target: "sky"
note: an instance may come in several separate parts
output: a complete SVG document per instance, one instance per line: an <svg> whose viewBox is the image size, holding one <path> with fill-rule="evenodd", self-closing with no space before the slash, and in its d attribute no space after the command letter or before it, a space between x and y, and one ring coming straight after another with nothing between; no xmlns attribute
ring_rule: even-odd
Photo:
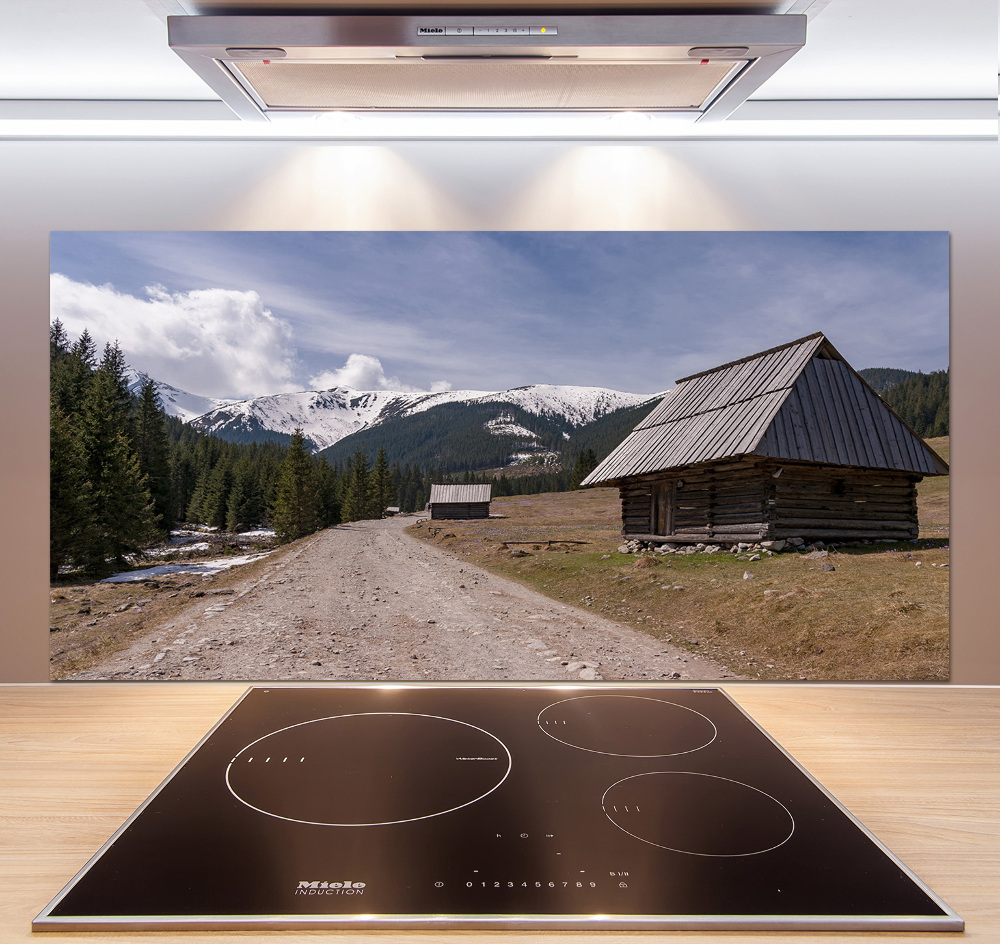
<svg viewBox="0 0 1000 944"><path fill-rule="evenodd" d="M305 389L500 390L535 383L570 384L652 394L667 390L683 377L822 331L854 368L890 367L929 372L948 368L949 239L943 232L240 232L53 232L50 239L51 311L74 340L86 327L100 346L117 339L131 367L187 392L221 398L243 398Z"/></svg>

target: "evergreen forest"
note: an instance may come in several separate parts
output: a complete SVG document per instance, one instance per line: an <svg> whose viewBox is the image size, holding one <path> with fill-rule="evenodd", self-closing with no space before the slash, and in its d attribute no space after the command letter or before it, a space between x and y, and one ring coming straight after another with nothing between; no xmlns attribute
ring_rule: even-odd
<svg viewBox="0 0 1000 944"><path fill-rule="evenodd" d="M920 436L925 439L950 435L949 404L950 372L945 370L926 373L887 368L868 368L858 372L865 380L900 417Z"/></svg>
<svg viewBox="0 0 1000 944"><path fill-rule="evenodd" d="M425 507L432 483L491 481L495 496L574 488L597 461L592 449L581 450L572 468L543 470L541 474L497 479L452 471L438 462L424 466L390 460L381 444L369 451L357 442L350 453L332 462L312 454L300 429L285 442L233 443L201 432L164 412L153 379L143 377L136 393L129 389L128 366L117 343L106 345L101 353L87 330L72 344L58 319L50 327L50 579L56 581L62 573L97 579L127 568L149 548L164 541L172 529L187 523L232 532L271 527L285 542L343 521L379 518L393 505L405 514Z"/></svg>

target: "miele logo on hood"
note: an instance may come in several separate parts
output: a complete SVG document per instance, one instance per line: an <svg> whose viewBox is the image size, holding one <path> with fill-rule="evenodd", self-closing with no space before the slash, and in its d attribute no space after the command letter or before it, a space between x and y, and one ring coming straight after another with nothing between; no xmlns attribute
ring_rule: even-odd
<svg viewBox="0 0 1000 944"><path fill-rule="evenodd" d="M312 881L300 880L294 894L299 895L363 895L367 883L348 880L333 882L316 880Z"/></svg>

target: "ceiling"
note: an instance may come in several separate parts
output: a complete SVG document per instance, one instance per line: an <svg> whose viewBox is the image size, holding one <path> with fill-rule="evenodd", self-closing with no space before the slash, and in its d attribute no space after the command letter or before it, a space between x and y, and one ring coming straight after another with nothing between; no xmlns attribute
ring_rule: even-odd
<svg viewBox="0 0 1000 944"><path fill-rule="evenodd" d="M949 127L960 136L970 120L979 120L977 136L997 133L997 0L798 0L689 0L683 2L656 3L664 11L804 12L809 18L807 46L770 78L725 125L747 127L756 120L778 119L791 137L802 122L850 120L953 122ZM6 50L0 69L0 135L23 135L24 122L74 120L75 135L88 136L80 121L106 119L167 122L196 120L213 124L232 119L228 110L167 46L164 21L169 13L316 12L331 6L311 0L1 0ZM437 8L489 9L488 2L447 0L425 5ZM351 9L380 8L378 0L352 2ZM507 0L505 8L525 7L527 0ZM392 2L395 9L419 4ZM640 0L633 8L653 6Z"/></svg>

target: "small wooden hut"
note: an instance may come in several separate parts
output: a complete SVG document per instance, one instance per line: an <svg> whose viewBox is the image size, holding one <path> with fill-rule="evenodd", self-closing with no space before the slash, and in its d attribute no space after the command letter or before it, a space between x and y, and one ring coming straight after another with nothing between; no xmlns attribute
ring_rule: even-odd
<svg viewBox="0 0 1000 944"><path fill-rule="evenodd" d="M432 484L428 505L432 519L465 519L488 518L491 498L491 484Z"/></svg>
<svg viewBox="0 0 1000 944"><path fill-rule="evenodd" d="M948 474L947 464L888 407L820 332L787 344L680 380L661 402L581 484L617 486L620 490L624 536L656 542L728 544L794 537L825 540L908 539L918 536L916 485L924 476Z"/></svg>

